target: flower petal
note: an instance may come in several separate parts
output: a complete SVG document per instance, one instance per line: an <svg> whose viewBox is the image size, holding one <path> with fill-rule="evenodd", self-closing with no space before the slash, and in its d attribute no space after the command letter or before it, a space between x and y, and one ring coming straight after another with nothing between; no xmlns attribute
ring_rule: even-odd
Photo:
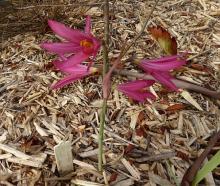
<svg viewBox="0 0 220 186"><path fill-rule="evenodd" d="M75 55L73 55L68 58L67 59L67 60L61 63L60 61L54 61L53 63L56 67L57 68L62 71L66 72L66 70L69 71L68 69L74 67L76 65L81 63L86 60L89 56L89 55L82 52L80 52L76 53Z"/></svg>
<svg viewBox="0 0 220 186"><path fill-rule="evenodd" d="M82 65L78 64L74 66L69 67L69 66L64 67L65 62L60 61L56 60L58 61L53 61L53 63L57 69L58 69L63 72L69 73L80 74L85 74L89 72L88 69L89 68L85 65Z"/></svg>
<svg viewBox="0 0 220 186"><path fill-rule="evenodd" d="M178 59L178 58L182 58L184 56L182 55L171 55L173 56L168 56L162 57L155 59L148 59L150 60L146 59L145 61L145 59L141 61L146 62L144 61L149 62L160 62L173 61L174 59L174 61Z"/></svg>
<svg viewBox="0 0 220 186"><path fill-rule="evenodd" d="M86 34L90 34L91 32L91 18L92 17L88 16L87 15L86 20L85 30L84 30Z"/></svg>
<svg viewBox="0 0 220 186"><path fill-rule="evenodd" d="M71 27L68 27L61 23L57 22L53 20L48 20L48 24L53 31L58 35L63 38L69 41L71 41L75 43L79 44L81 40L86 39L89 37L84 33L79 30L75 30L70 28Z"/></svg>
<svg viewBox="0 0 220 186"><path fill-rule="evenodd" d="M58 81L58 82L51 86L52 89L56 89L61 88L64 86L74 82L77 80L78 80L85 76L86 75L72 74L68 76L67 76L64 78Z"/></svg>
<svg viewBox="0 0 220 186"><path fill-rule="evenodd" d="M71 43L68 42L64 43L42 43L40 46L50 52L59 54L72 53L78 52L83 49L82 48L82 47L74 43Z"/></svg>
<svg viewBox="0 0 220 186"><path fill-rule="evenodd" d="M184 60L178 60L168 61L162 62L164 61L159 61L159 63L156 59L154 62L147 62L147 59L146 61L142 61L140 64L140 65L144 70L148 71L152 70L159 71L167 71L177 68L181 67L181 66L186 64L186 61Z"/></svg>
<svg viewBox="0 0 220 186"><path fill-rule="evenodd" d="M155 97L152 93L148 92L131 91L130 91L120 91L122 92L129 97L135 100L140 102L144 102L147 98L154 99L155 99Z"/></svg>
<svg viewBox="0 0 220 186"><path fill-rule="evenodd" d="M98 38L92 37L93 47L93 58L95 58L101 46L101 42L97 39Z"/></svg>
<svg viewBox="0 0 220 186"><path fill-rule="evenodd" d="M172 77L167 73L162 73L160 72L156 73L158 72L155 72L151 73L152 76L162 84L164 85L171 90L178 91L178 89L175 84L171 81Z"/></svg>
<svg viewBox="0 0 220 186"><path fill-rule="evenodd" d="M137 81L133 81L125 83L118 85L118 89L121 91L125 90L132 91L139 90L146 87L153 85L153 83L156 81L152 80L135 80Z"/></svg>

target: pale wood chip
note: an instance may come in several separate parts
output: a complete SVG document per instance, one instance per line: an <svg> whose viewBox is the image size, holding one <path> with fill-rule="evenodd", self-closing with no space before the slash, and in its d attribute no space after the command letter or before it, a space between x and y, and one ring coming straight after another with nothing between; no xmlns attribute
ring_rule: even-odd
<svg viewBox="0 0 220 186"><path fill-rule="evenodd" d="M71 183L82 186L104 186L104 184L97 183L88 181L81 180L77 179L73 179L72 181L71 179Z"/></svg>
<svg viewBox="0 0 220 186"><path fill-rule="evenodd" d="M73 158L71 144L69 141L65 141L67 142L62 142L55 146L54 148L54 152L56 160L58 170L61 175L68 173L73 170Z"/></svg>
<svg viewBox="0 0 220 186"><path fill-rule="evenodd" d="M79 157L80 156L83 158L94 156L98 154L98 150L100 149L94 149L90 151L87 151L79 153Z"/></svg>
<svg viewBox="0 0 220 186"><path fill-rule="evenodd" d="M129 114L131 118L130 124L130 128L134 130L135 129L138 118L140 111L135 112L135 114L133 111Z"/></svg>
<svg viewBox="0 0 220 186"><path fill-rule="evenodd" d="M36 161L29 159L30 160L24 159L13 157L10 158L8 158L7 161L10 162L19 164L33 167L40 168L42 167L42 162Z"/></svg>
<svg viewBox="0 0 220 186"><path fill-rule="evenodd" d="M34 121L34 125L35 127L37 132L42 136L48 136L48 134L45 129L44 129L41 127L35 122Z"/></svg>
<svg viewBox="0 0 220 186"><path fill-rule="evenodd" d="M31 157L32 156L26 155L26 154L11 147L7 145L3 144L0 143L0 149L7 152L12 154L17 157L23 159L30 159Z"/></svg>
<svg viewBox="0 0 220 186"><path fill-rule="evenodd" d="M96 168L92 165L78 160L74 159L73 162L75 164L83 168L88 169L95 170L96 172Z"/></svg>
<svg viewBox="0 0 220 186"><path fill-rule="evenodd" d="M6 153L8 154L1 154L0 156L0 160L5 159L12 157L12 154Z"/></svg>
<svg viewBox="0 0 220 186"><path fill-rule="evenodd" d="M128 171L135 179L140 180L140 172L136 169L138 168L136 168L129 163L125 158L122 158L121 161L122 163Z"/></svg>
<svg viewBox="0 0 220 186"><path fill-rule="evenodd" d="M129 186L134 185L134 180L129 178L129 179L124 180L120 181L113 185L116 186Z"/></svg>
<svg viewBox="0 0 220 186"><path fill-rule="evenodd" d="M149 177L150 181L152 181L154 183L159 185L160 186L175 186L168 181L168 180L161 177L151 172L148 172Z"/></svg>
<svg viewBox="0 0 220 186"><path fill-rule="evenodd" d="M198 110L203 111L203 110L199 104L197 102L190 94L190 93L186 91L182 91L181 94L181 96L185 99L191 104L198 109Z"/></svg>

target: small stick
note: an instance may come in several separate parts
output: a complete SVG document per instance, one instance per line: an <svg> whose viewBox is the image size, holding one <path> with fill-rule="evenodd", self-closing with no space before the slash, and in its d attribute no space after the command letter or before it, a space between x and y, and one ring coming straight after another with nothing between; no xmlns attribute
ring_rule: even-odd
<svg viewBox="0 0 220 186"><path fill-rule="evenodd" d="M147 157L136 158L135 161L138 162L155 161L153 162L158 161L171 158L175 156L176 154L176 152L165 152L167 153L163 153L154 155Z"/></svg>
<svg viewBox="0 0 220 186"><path fill-rule="evenodd" d="M109 46L109 0L105 0L104 13L105 29L105 37L103 45L103 80L108 70L108 66L109 60L108 56ZM98 157L98 169L101 173L102 170L103 158L103 147L104 133L105 117L107 109L107 99L105 95L104 97L105 92L103 88L103 100L102 109L100 117L100 124L99 135L98 144L99 148Z"/></svg>

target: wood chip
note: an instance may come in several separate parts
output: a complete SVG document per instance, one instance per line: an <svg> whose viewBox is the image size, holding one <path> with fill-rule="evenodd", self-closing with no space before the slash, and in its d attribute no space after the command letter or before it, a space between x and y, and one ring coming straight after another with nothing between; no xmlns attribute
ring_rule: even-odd
<svg viewBox="0 0 220 186"><path fill-rule="evenodd" d="M0 149L7 152L12 154L17 157L23 159L31 159L31 156L27 155L24 153L13 148L9 146L4 144L0 144Z"/></svg>
<svg viewBox="0 0 220 186"><path fill-rule="evenodd" d="M149 177L150 181L151 181L156 184L160 186L175 186L172 184L167 180L157 175L152 173L153 172L148 172Z"/></svg>
<svg viewBox="0 0 220 186"><path fill-rule="evenodd" d="M197 102L190 94L190 93L186 91L182 91L181 96L185 99L191 104L198 109L198 110L203 111L203 110L199 104Z"/></svg>
<svg viewBox="0 0 220 186"><path fill-rule="evenodd" d="M129 163L125 158L122 158L121 161L122 163L128 171L136 180L140 180L140 172L136 169L138 168L136 168Z"/></svg>
<svg viewBox="0 0 220 186"><path fill-rule="evenodd" d="M65 141L67 142L62 142L55 146L54 149L55 156L58 170L61 175L67 174L73 170L73 158L71 144L69 141Z"/></svg>

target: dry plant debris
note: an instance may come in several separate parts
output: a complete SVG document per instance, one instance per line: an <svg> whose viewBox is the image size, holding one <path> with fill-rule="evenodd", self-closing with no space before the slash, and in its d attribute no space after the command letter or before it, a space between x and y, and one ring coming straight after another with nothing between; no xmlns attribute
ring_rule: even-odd
<svg viewBox="0 0 220 186"><path fill-rule="evenodd" d="M40 1L36 4L13 4L16 11L5 13L0 25L2 38L0 70L0 125L0 185L69 185L73 184L88 185L174 185L180 182L186 170L194 161L205 147L212 133L220 128L219 101L193 92L185 92L182 96L177 93L170 93L158 86L154 86L152 90L157 96L157 100L151 104L138 105L132 102L116 90L113 91L108 102L107 123L105 130L105 159L106 163L104 176L97 171L97 142L99 122L99 114L101 110L101 94L102 80L98 76L87 78L59 91L52 91L49 86L61 77L60 73L54 71L51 65L52 57L41 50L38 44L46 40L57 40L47 28L46 19L52 18L66 23L76 28L83 28L83 17L86 13L92 16L94 33L101 38L103 37L103 24L102 1L67 1L62 0L56 2L56 6L51 5L49 1ZM219 17L220 3L216 0L169 0L160 2L153 14L149 26L160 25L170 32L176 38L180 51L190 51L191 59L186 67L176 74L179 78L190 81L214 90L219 90L220 38L220 21ZM145 17L149 13L154 1L139 1L124 0L120 1L110 1L111 40L109 57L113 59L118 55L121 45L125 40L130 41L140 29ZM161 56L162 51L146 31L145 35L131 48L123 59L126 68L136 71L130 64L131 60L142 58L152 58ZM63 141L70 141L72 146L74 170L65 176L58 174L54 151L54 146ZM211 175L218 186L219 182L220 169L216 169ZM102 56L98 55L96 64L102 64ZM70 6L69 3L81 3L81 6Z"/></svg>

